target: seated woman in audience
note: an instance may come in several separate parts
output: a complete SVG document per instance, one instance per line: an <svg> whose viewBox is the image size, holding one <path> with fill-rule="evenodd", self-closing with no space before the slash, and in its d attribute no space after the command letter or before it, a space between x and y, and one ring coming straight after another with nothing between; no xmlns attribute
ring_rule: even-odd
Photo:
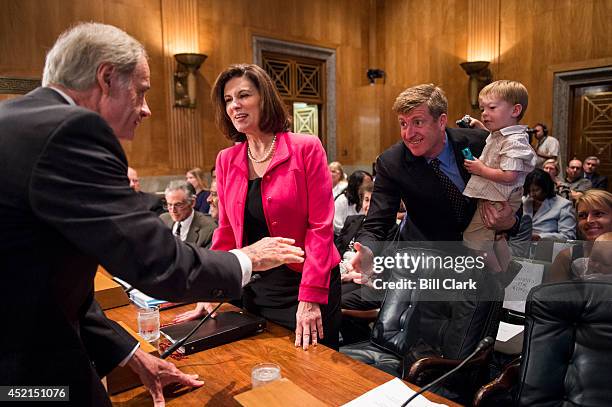
<svg viewBox="0 0 612 407"><path fill-rule="evenodd" d="M196 197L196 201L194 209L205 214L208 214L210 208L207 200L209 193L206 180L205 179L204 173L201 169L196 167L190 170L186 174L186 181L194 187Z"/></svg>
<svg viewBox="0 0 612 407"><path fill-rule="evenodd" d="M361 209L361 203L359 197L359 189L365 180L372 182L373 180L372 176L365 171L357 170L350 175L348 179L348 186L341 195L336 198L334 202L335 208L335 213L333 221L334 232L337 236L341 231L347 217L353 215L358 215Z"/></svg>
<svg viewBox="0 0 612 407"><path fill-rule="evenodd" d="M537 241L542 239L553 240L560 240L575 239L575 234L576 220L571 202L555 194L555 186L549 174L540 169L536 169L527 175L524 188L523 207L523 215L531 216L532 222L532 240Z"/></svg>
<svg viewBox="0 0 612 407"><path fill-rule="evenodd" d="M340 162L335 161L329 164L329 169L331 174L332 180L332 191L334 199L335 199L346 189L347 185L346 175L343 170L343 168Z"/></svg>
<svg viewBox="0 0 612 407"><path fill-rule="evenodd" d="M576 211L577 213L579 238L585 242L561 251L554 260L550 273L545 280L547 282L563 281L583 276L586 271L586 260L591 254L591 250L593 242L602 235L612 232L612 194L606 191L593 189L585 192L577 201Z"/></svg>
<svg viewBox="0 0 612 407"><path fill-rule="evenodd" d="M290 238L305 252L304 263L293 263L255 274L243 291L243 306L249 311L295 331L295 345L306 349L320 341L333 348L338 348L340 318L340 278L338 264L341 258L333 244L333 209L332 184L325 151L318 138L289 132L290 116L272 81L264 70L256 65L241 64L231 66L219 75L210 94L217 124L222 133L237 144L220 152L216 164L216 184L218 196L219 224L213 235L212 250L229 250L246 246L267 236ZM208 304L199 303L190 318L204 314Z"/></svg>

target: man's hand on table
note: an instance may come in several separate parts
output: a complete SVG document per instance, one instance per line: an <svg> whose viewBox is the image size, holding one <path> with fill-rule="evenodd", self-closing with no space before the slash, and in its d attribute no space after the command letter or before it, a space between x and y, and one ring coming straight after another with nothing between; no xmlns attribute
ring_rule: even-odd
<svg viewBox="0 0 612 407"><path fill-rule="evenodd" d="M240 249L243 252L249 257L252 263L253 271L261 271L270 269L284 264L293 263L302 263L304 260L304 252L300 247L294 246L295 240L281 237L266 237L253 244Z"/></svg>
<svg viewBox="0 0 612 407"><path fill-rule="evenodd" d="M166 385L174 383L187 386L198 387L202 386L205 382L197 380L198 374L189 375L182 372L173 364L167 361L158 358L138 349L134 354L127 364L139 377L152 396L155 407L161 407L165 406L165 402L163 394L163 389Z"/></svg>

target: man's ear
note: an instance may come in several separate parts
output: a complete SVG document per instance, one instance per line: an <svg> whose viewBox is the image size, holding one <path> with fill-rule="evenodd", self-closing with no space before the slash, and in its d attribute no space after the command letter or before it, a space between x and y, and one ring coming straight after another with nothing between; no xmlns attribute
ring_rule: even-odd
<svg viewBox="0 0 612 407"><path fill-rule="evenodd" d="M96 73L96 81L98 85L102 90L102 94L107 94L110 92L111 82L112 76L113 78L115 68L113 64L107 63L103 63L98 66Z"/></svg>
<svg viewBox="0 0 612 407"><path fill-rule="evenodd" d="M517 118L521 113L523 109L521 104L516 104L513 106L513 110L511 116L515 118Z"/></svg>
<svg viewBox="0 0 612 407"><path fill-rule="evenodd" d="M440 127L443 131L446 128L448 120L447 114L446 113L442 113L441 115L440 113L439 122Z"/></svg>

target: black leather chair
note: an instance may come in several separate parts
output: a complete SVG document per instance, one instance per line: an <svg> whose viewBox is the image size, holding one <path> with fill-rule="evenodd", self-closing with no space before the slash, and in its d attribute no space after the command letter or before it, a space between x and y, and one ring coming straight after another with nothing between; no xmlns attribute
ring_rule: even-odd
<svg viewBox="0 0 612 407"><path fill-rule="evenodd" d="M612 283L608 281L579 281L543 285L533 288L529 295L526 310L525 337L523 346L521 367L519 379L518 402L520 406L612 406L612 388L610 384L612 376Z"/></svg>
<svg viewBox="0 0 612 407"><path fill-rule="evenodd" d="M499 323L499 313L503 296L503 288L496 279L487 272L480 270L467 270L461 274L435 266L427 268L419 268L416 272L403 268L393 268L388 277L390 283L415 281L418 287L420 281L442 281L446 279L454 279L464 281L471 279L476 282L477 290L459 290L436 289L427 290L387 289L378 318L374 325L370 340L342 347L340 351L351 357L376 367L398 377L404 378L418 385L423 385L451 369L472 352L480 340L487 336L495 336ZM473 383L479 369L475 369L469 374L469 365L467 370L448 382L445 390L436 392L459 401L466 400L462 394L470 401L474 392L482 383ZM437 256L460 255L443 250L416 248L399 249L400 255L419 256ZM473 365L484 366L486 356L482 355Z"/></svg>

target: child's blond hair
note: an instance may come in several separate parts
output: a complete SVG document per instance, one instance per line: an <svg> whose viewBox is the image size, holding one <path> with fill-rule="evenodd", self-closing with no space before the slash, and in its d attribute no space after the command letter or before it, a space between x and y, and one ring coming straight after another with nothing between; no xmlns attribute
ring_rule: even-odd
<svg viewBox="0 0 612 407"><path fill-rule="evenodd" d="M513 105L519 104L523 107L517 119L519 122L525 114L528 104L528 93L526 87L522 84L520 82L507 80L499 80L489 84L482 89L479 94L479 101L486 97L492 96L497 97Z"/></svg>

